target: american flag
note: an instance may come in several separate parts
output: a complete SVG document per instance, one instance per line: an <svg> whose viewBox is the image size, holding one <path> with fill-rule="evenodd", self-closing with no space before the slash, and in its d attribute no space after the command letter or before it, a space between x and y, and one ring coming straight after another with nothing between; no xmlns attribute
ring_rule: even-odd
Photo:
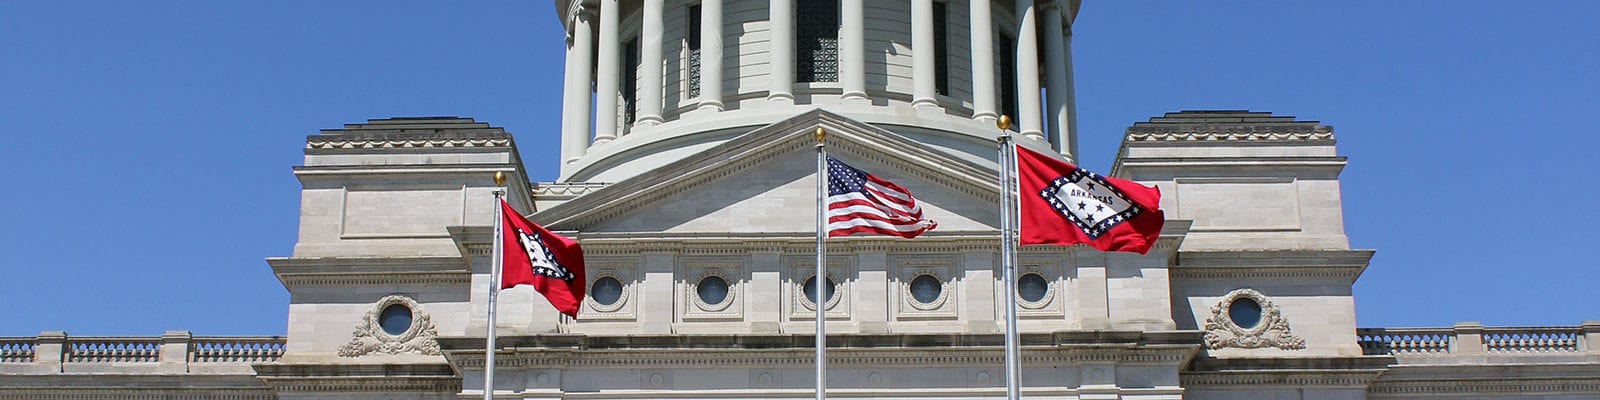
<svg viewBox="0 0 1600 400"><path fill-rule="evenodd" d="M900 186L849 166L832 157L828 157L828 228L830 237L851 235L857 233L869 233L913 238L935 227L935 222L924 218L920 206L907 190Z"/></svg>

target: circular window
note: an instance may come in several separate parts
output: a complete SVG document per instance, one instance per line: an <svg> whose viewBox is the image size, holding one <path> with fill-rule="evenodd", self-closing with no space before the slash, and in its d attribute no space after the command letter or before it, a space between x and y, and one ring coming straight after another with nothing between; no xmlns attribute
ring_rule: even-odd
<svg viewBox="0 0 1600 400"><path fill-rule="evenodd" d="M1029 302L1038 302L1044 299L1049 289L1048 283L1041 275L1034 273L1027 273L1017 280L1017 293L1022 300Z"/></svg>
<svg viewBox="0 0 1600 400"><path fill-rule="evenodd" d="M598 279L593 283L590 289L590 295L597 304L608 306L616 304L621 298L623 287L620 281L614 277L607 276Z"/></svg>
<svg viewBox="0 0 1600 400"><path fill-rule="evenodd" d="M816 277L814 276L807 279L803 284L803 290L806 298L814 304L818 304L816 297ZM835 283L830 279L825 279L823 289L824 303L832 299L835 292Z"/></svg>
<svg viewBox="0 0 1600 400"><path fill-rule="evenodd" d="M938 279L931 275L924 274L918 276L911 281L910 287L911 295L917 302L925 304L932 303L939 299L942 291L942 284Z"/></svg>
<svg viewBox="0 0 1600 400"><path fill-rule="evenodd" d="M1261 306L1253 299L1246 297L1241 297L1236 299L1229 305L1228 309L1229 317L1233 323L1241 328L1248 329L1254 328L1261 321L1262 311Z"/></svg>
<svg viewBox="0 0 1600 400"><path fill-rule="evenodd" d="M696 293L699 299L708 305L715 305L720 304L727 299L729 288L728 282L719 276L707 276L700 281L696 286Z"/></svg>
<svg viewBox="0 0 1600 400"><path fill-rule="evenodd" d="M384 308L379 315L379 325L384 332L390 335L400 335L406 332L410 327L412 323L412 313L410 309L402 304L394 304Z"/></svg>

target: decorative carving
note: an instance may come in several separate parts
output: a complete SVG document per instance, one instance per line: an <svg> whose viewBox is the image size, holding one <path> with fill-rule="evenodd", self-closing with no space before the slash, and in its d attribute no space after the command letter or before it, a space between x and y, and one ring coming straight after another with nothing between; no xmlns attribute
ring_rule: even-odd
<svg viewBox="0 0 1600 400"><path fill-rule="evenodd" d="M350 341L341 347L338 353L341 357L356 357L374 353L394 354L413 353L428 355L442 355L436 340L438 334L428 314L411 298L401 295L392 295L379 299L356 326ZM385 308L396 304L405 306L411 313L411 325L399 335L390 335L382 329L379 323L379 316Z"/></svg>
<svg viewBox="0 0 1600 400"><path fill-rule="evenodd" d="M1297 350L1306 348L1304 339L1292 334L1287 321L1281 314L1280 310L1263 295L1253 289L1238 289L1227 294L1212 307L1212 315L1206 320L1204 341L1208 349L1218 349L1230 347L1245 348L1259 348L1274 347L1286 350ZM1239 327L1230 317L1230 307L1241 298L1252 300L1260 307L1260 320L1252 328Z"/></svg>

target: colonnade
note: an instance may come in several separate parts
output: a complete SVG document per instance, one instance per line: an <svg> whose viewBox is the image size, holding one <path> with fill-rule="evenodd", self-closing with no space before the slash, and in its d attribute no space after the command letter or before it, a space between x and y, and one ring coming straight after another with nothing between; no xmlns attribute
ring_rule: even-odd
<svg viewBox="0 0 1600 400"><path fill-rule="evenodd" d="M1019 132L1026 137L1048 141L1061 153L1076 154L1076 128L1071 57L1071 15L1069 0L1015 0L1016 42L1015 69ZM591 144L598 145L617 139L618 95L622 73L619 0L574 1L575 10L568 11L568 35L563 96L562 157L568 164L584 156ZM639 62L643 70L639 75L635 125L648 126L663 123L663 11L665 0L642 0ZM992 5L990 0L970 0L972 119L991 122L998 118ZM781 104L793 104L796 71L794 2L806 0L769 0L769 85L765 100ZM869 101L866 90L865 0L840 0L839 60L838 65L842 100L847 104ZM723 0L700 0L700 95L689 103L700 110L723 111ZM939 107L936 91L936 51L921 51L935 46L934 0L912 0L912 107ZM1045 102L1041 104L1040 57L1038 40L1044 40ZM591 81L598 96L595 100L592 142L590 128ZM1051 137L1044 137L1047 126Z"/></svg>

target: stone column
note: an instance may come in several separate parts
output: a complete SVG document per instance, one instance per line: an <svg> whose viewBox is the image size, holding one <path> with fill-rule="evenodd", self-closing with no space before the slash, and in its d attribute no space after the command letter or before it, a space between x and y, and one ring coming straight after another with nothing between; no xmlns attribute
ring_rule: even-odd
<svg viewBox="0 0 1600 400"><path fill-rule="evenodd" d="M1018 28L1016 39L1016 79L1018 99L1017 103L1018 111L1017 122L1023 135L1036 140L1043 140L1043 129L1039 91L1040 93L1038 47L1038 38L1036 22L1036 11L1032 0L1017 0L1015 4Z"/></svg>
<svg viewBox="0 0 1600 400"><path fill-rule="evenodd" d="M561 159L566 163L572 163L585 154L589 146L591 105L590 87L592 66L593 34L588 10L580 8L570 24L573 28L569 33L569 41L566 55L565 78L563 90L562 147Z"/></svg>
<svg viewBox="0 0 1600 400"><path fill-rule="evenodd" d="M842 88L842 99L848 101L855 100L866 101L865 83L864 0L841 0L841 22L839 34L839 55L840 61L839 78Z"/></svg>
<svg viewBox="0 0 1600 400"><path fill-rule="evenodd" d="M722 100L722 72L723 54L722 31L723 20L722 7L722 0L701 0L701 42L700 97L698 109L706 109L721 110L725 108Z"/></svg>
<svg viewBox="0 0 1600 400"><path fill-rule="evenodd" d="M935 50L934 33L933 0L912 0L911 11L912 25L913 87L913 107L938 106L935 81L937 48Z"/></svg>
<svg viewBox="0 0 1600 400"><path fill-rule="evenodd" d="M1062 138L1065 148L1059 149L1067 155L1069 160L1077 162L1079 140L1078 136L1075 95L1075 76L1073 72L1072 43L1072 22L1069 18L1064 28L1063 55L1064 82L1066 86L1064 94L1065 99L1066 119L1061 129L1064 134Z"/></svg>
<svg viewBox="0 0 1600 400"><path fill-rule="evenodd" d="M767 98L769 101L792 104L794 100L792 90L795 77L795 37L793 11L793 0L771 0L769 7L769 78L770 86Z"/></svg>
<svg viewBox="0 0 1600 400"><path fill-rule="evenodd" d="M639 40L640 48L640 65L638 103L636 124L647 126L657 125L662 122L663 84L663 0L644 0L643 5L643 17L641 33Z"/></svg>
<svg viewBox="0 0 1600 400"><path fill-rule="evenodd" d="M1064 35L1062 17L1056 3L1052 2L1043 7L1041 14L1041 30L1039 34L1044 40L1046 77L1047 124L1050 144L1060 153L1068 153L1067 140L1069 136L1062 130L1070 124L1066 106L1071 96L1071 85L1068 79L1064 50Z"/></svg>
<svg viewBox="0 0 1600 400"><path fill-rule="evenodd" d="M994 66L994 41L990 0L970 0L970 22L972 87L974 118L981 121L992 121L998 118L996 111L996 95L995 86L996 76Z"/></svg>
<svg viewBox="0 0 1600 400"><path fill-rule="evenodd" d="M598 66L596 76L596 108L594 144L599 145L615 139L618 128L618 113L620 53L621 48L619 34L619 0L600 0L600 11L598 53Z"/></svg>

